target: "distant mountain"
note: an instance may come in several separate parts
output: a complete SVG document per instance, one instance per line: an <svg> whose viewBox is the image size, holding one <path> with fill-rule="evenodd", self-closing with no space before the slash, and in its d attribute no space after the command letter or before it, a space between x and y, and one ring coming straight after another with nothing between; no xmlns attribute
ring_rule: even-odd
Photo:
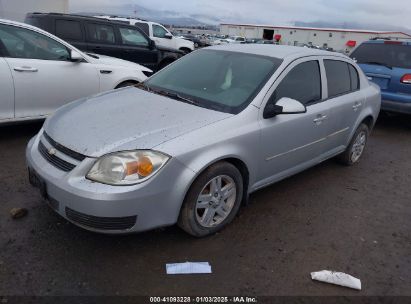
<svg viewBox="0 0 411 304"><path fill-rule="evenodd" d="M85 15L94 15L105 14L129 17L136 17L164 24L178 26L214 26L218 25L223 21L217 18L199 14L188 14L190 15L183 14L173 11L164 11L151 9L138 5L127 4L125 5L115 5L102 7L99 12L73 12L75 13Z"/></svg>
<svg viewBox="0 0 411 304"><path fill-rule="evenodd" d="M297 21L293 24L298 27L305 27L326 28L330 28L353 29L359 29L377 31L398 31L407 33L411 35L411 29L399 26L386 25L380 24L373 25L354 22L350 22L336 23L320 21L310 22L305 22Z"/></svg>
<svg viewBox="0 0 411 304"><path fill-rule="evenodd" d="M171 25L183 27L186 26L217 26L222 23L259 23L257 20L253 20L246 16L239 16L235 15L224 18L220 18L208 15L196 13L190 14L182 14L182 13L170 10L163 10L151 9L140 5L128 4L114 4L110 5L106 5L97 12L82 12L79 14L93 15L106 14L129 17L136 17L161 23L167 25ZM308 22L296 21L290 24L302 27L336 28L355 29L390 31L401 31L411 34L411 29L399 26L396 26L380 24L373 25L354 22L326 22L322 21Z"/></svg>

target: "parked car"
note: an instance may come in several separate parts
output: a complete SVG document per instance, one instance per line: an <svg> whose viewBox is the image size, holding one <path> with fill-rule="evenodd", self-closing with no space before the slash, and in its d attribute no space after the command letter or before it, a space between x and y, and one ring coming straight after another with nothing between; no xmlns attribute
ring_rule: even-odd
<svg viewBox="0 0 411 304"><path fill-rule="evenodd" d="M234 44L242 44L246 43L246 38L239 36L233 36L231 37L230 37L226 39L229 43Z"/></svg>
<svg viewBox="0 0 411 304"><path fill-rule="evenodd" d="M0 111L0 124L17 121L43 118L53 112L59 107L71 101L105 91L137 83L142 81L152 74L151 70L140 65L115 58L86 54L60 39L46 32L32 26L12 21L0 20L0 90L1 94Z"/></svg>
<svg viewBox="0 0 411 304"><path fill-rule="evenodd" d="M156 45L163 47L181 51L185 53L189 53L195 49L194 43L185 39L174 36L171 32L162 25L158 23L139 19L131 18L127 18L115 16L96 16L96 17L105 19L109 20L118 21L124 22L137 27L144 31L152 40L156 42Z"/></svg>
<svg viewBox="0 0 411 304"><path fill-rule="evenodd" d="M182 56L182 52L158 46L139 28L120 22L116 22L93 17L53 13L32 13L27 15L25 22L43 29L70 43L79 49L85 51L119 58L141 64L155 71L161 69Z"/></svg>
<svg viewBox="0 0 411 304"><path fill-rule="evenodd" d="M194 47L197 48L211 46L208 39L204 36L198 35L188 34L185 34L181 35L182 38L193 42L194 43Z"/></svg>
<svg viewBox="0 0 411 304"><path fill-rule="evenodd" d="M223 39L217 38L219 39L213 39L211 43L213 44L211 45L219 45L226 44L230 44L230 41L227 39Z"/></svg>
<svg viewBox="0 0 411 304"><path fill-rule="evenodd" d="M411 114L411 41L379 40L372 40L363 43L353 51L350 57L355 59L367 76L369 80L380 86L382 97L382 110L407 114Z"/></svg>
<svg viewBox="0 0 411 304"><path fill-rule="evenodd" d="M357 163L363 154L369 134L379 113L381 99L379 87L369 83L354 61L343 55L319 50L282 46L244 44L218 46L202 49L185 56L139 85L67 105L48 118L40 132L28 143L27 156L31 183L37 186L59 214L75 224L92 231L108 233L123 233L136 232L177 223L193 236L205 236L216 232L233 220L243 202L247 201L249 194L337 155L344 164L351 165Z"/></svg>

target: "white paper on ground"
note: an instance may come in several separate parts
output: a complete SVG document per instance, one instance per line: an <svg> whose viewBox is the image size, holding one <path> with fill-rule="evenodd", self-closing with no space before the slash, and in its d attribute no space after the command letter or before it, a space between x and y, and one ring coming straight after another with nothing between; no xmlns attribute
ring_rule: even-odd
<svg viewBox="0 0 411 304"><path fill-rule="evenodd" d="M338 285L355 289L360 290L361 290L361 281L358 279L350 275L341 272L337 272L325 270L317 272L312 272L311 275L312 280L315 280L332 284Z"/></svg>
<svg viewBox="0 0 411 304"><path fill-rule="evenodd" d="M166 270L167 274L203 274L212 273L211 269L211 265L207 262L187 262L183 263L178 263L166 264Z"/></svg>

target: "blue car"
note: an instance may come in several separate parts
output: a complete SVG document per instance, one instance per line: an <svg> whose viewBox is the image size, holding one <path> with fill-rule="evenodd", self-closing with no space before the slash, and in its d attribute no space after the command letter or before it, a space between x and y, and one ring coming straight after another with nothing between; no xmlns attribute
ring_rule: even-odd
<svg viewBox="0 0 411 304"><path fill-rule="evenodd" d="M383 40L371 40L361 44L358 48L354 50L350 57L356 60L358 64L362 69L370 81L375 83L381 87L382 105L381 109L385 111L392 112L411 114L411 41Z"/></svg>

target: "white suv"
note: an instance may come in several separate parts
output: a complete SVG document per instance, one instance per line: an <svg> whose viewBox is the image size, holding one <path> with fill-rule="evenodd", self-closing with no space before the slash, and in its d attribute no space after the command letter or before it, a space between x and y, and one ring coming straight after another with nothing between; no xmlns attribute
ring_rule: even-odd
<svg viewBox="0 0 411 304"><path fill-rule="evenodd" d="M155 42L157 46L183 51L184 53L188 53L194 51L195 47L193 42L179 37L175 37L172 33L159 23L151 22L139 19L128 18L112 16L96 16L94 17L122 22L139 27L142 30Z"/></svg>

